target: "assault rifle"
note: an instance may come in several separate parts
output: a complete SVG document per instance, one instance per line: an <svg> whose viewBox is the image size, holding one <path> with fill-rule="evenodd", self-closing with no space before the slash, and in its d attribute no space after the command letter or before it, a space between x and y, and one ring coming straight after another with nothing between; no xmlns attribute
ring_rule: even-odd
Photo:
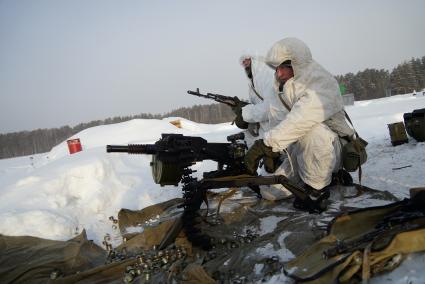
<svg viewBox="0 0 425 284"><path fill-rule="evenodd" d="M196 96L214 100L214 101L225 104L231 107L234 107L238 105L238 104L243 107L249 104L248 102L240 100L239 98L235 96L233 97L216 94L211 93L203 94L199 92L199 88L198 88L194 91L188 90L187 93ZM247 128L249 133L254 137L258 137L259 135L259 130L260 126L259 123L248 123L248 127ZM259 97L262 99L260 95Z"/></svg>
<svg viewBox="0 0 425 284"><path fill-rule="evenodd" d="M187 93L193 95L213 100L220 103L223 103L231 107L234 107L239 104L243 107L249 104L248 102L242 101L237 97L233 97L216 94L211 93L203 94L199 92L199 88L198 88L194 91L188 90Z"/></svg>
<svg viewBox="0 0 425 284"><path fill-rule="evenodd" d="M418 229L422 227L421 225L412 223L407 223L405 224L399 224L395 226L391 227L390 226L377 229L367 233L353 240L345 241L338 241L335 246L328 249L323 252L323 258L328 259L334 257L338 255L347 253L351 253L357 250L363 250L369 243L373 243L378 240L385 237L386 239L390 240L396 235L400 233Z"/></svg>
<svg viewBox="0 0 425 284"><path fill-rule="evenodd" d="M351 253L357 250L363 250L371 243L373 244L372 249L383 249L393 238L395 236L400 233L414 230L425 227L424 221L425 213L424 211L414 211L410 212L406 210L405 211L397 212L385 218L379 223L375 227L374 229L353 239L345 240L338 240L334 246L327 249L323 252L323 258L328 259L341 254ZM399 203L404 203L406 208L409 200L404 200Z"/></svg>
<svg viewBox="0 0 425 284"><path fill-rule="evenodd" d="M162 134L162 138L154 144L140 144L124 146L106 145L107 152L125 152L131 154L147 154L152 155L151 165L154 182L161 185L172 185L177 186L181 181L184 201L183 205L184 211L182 218L183 226L189 239L193 244L207 249L210 245L209 238L201 235L199 230L195 228L197 215L201 205L206 198L206 192L211 189L234 187L249 187L261 197L259 186L266 185L281 184L303 203L305 209L311 213L319 213L326 209L326 196L312 196L309 192L293 183L284 176L280 175L272 176L258 176L248 175L244 162L244 158L247 148L243 133L227 136L228 143L210 143L200 137L183 136L182 134ZM188 167L202 160L212 160L217 162L217 170L203 173L203 178L198 180L190 175L195 172Z"/></svg>

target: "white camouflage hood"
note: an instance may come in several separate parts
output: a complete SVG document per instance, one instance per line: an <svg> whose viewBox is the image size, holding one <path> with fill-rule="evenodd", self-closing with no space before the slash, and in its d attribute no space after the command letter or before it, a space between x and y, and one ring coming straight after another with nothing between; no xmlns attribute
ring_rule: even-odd
<svg viewBox="0 0 425 284"><path fill-rule="evenodd" d="M302 67L307 65L313 62L312 56L310 50L305 43L298 39L294 38L285 38L275 43L269 51L267 55L265 60L267 65L273 69L275 69L282 63L287 60L291 60L294 73L295 79L300 75L300 71L302 71Z"/></svg>

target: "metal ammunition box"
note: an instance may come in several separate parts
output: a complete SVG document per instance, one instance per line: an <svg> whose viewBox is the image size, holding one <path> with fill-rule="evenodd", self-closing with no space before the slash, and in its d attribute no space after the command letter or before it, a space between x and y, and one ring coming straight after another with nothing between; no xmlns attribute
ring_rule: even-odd
<svg viewBox="0 0 425 284"><path fill-rule="evenodd" d="M408 142L408 138L406 132L403 122L398 122L396 123L388 124L389 131L392 145L395 146L403 144Z"/></svg>

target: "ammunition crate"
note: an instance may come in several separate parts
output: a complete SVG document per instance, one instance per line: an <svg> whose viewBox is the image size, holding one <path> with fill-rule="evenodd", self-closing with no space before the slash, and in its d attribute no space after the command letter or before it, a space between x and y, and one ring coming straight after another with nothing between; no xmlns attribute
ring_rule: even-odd
<svg viewBox="0 0 425 284"><path fill-rule="evenodd" d="M403 122L398 122L396 123L388 124L389 131L392 145L395 146L403 144L408 142L408 138L406 132Z"/></svg>

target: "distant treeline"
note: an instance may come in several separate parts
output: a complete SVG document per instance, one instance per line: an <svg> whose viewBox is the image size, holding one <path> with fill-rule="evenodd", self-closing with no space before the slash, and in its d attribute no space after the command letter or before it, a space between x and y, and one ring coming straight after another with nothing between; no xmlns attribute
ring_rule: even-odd
<svg viewBox="0 0 425 284"><path fill-rule="evenodd" d="M163 115L146 114L144 113L137 115L121 117L108 118L104 120L98 120L79 124L74 127L64 126L60 128L46 129L39 129L32 131L26 131L4 134L0 134L0 159L46 152L50 151L51 148L75 134L87 128L95 126L122 122L137 118L148 119L159 119L167 117L182 117L200 123L215 123L228 122L233 120L234 114L228 106L221 104L211 104L209 105L197 105L190 107L185 107L177 109ZM346 87L346 93L353 93L356 100L364 100L384 97L389 94L402 94L411 92L425 88L425 56L420 59L412 58L410 61L400 64L390 72L386 70L366 69L355 74L350 73L336 77L338 81Z"/></svg>
<svg viewBox="0 0 425 284"><path fill-rule="evenodd" d="M0 159L34 154L48 152L53 147L66 140L71 136L85 129L96 126L118 123L134 119L161 119L167 117L182 117L200 123L218 123L232 121L234 117L232 110L228 106L221 104L211 104L209 105L197 105L187 108L186 107L177 109L163 115L142 113L142 114L130 116L120 116L103 120L97 120L86 123L80 123L74 127L64 126L59 128L43 129L39 129L32 131L24 131L4 134L0 134Z"/></svg>
<svg viewBox="0 0 425 284"><path fill-rule="evenodd" d="M417 58L412 58L410 61L400 64L390 72L386 70L366 69L355 74L351 73L339 76L336 76L337 80L345 86L347 93L353 93L355 97L355 100L366 100L384 97L388 94L392 95L409 93L414 91L418 91L425 88L425 55L421 59Z"/></svg>

